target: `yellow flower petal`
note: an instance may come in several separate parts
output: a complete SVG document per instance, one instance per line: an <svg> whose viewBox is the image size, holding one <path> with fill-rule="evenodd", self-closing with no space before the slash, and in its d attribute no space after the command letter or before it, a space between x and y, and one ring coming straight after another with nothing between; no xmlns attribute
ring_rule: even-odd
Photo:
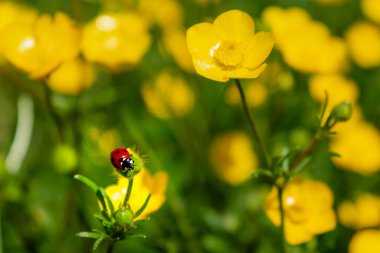
<svg viewBox="0 0 380 253"><path fill-rule="evenodd" d="M216 47L216 46L220 41L220 39L216 33L215 33L213 25L209 23L200 23L193 26L187 30L187 44L190 52L194 58L203 58L208 61L213 62L212 53L212 49Z"/></svg>
<svg viewBox="0 0 380 253"><path fill-rule="evenodd" d="M245 67L250 68L255 68L265 61L265 60L269 55L273 48L274 44L274 38L271 33L265 32L260 32L256 34L249 40L249 41L243 61L242 65Z"/></svg>
<svg viewBox="0 0 380 253"><path fill-rule="evenodd" d="M296 245L304 243L309 241L313 239L313 234L310 233L305 230L303 226L299 226L298 224L295 224L287 219L285 219L285 237L287 242L292 245Z"/></svg>
<svg viewBox="0 0 380 253"><path fill-rule="evenodd" d="M350 253L378 253L378 252L380 248L380 231L378 230L373 229L369 230L363 230L356 233L351 240L349 244L348 251Z"/></svg>
<svg viewBox="0 0 380 253"><path fill-rule="evenodd" d="M254 31L254 22L252 18L246 13L239 10L231 10L221 14L215 19L214 23L215 31L225 40L246 41L253 35Z"/></svg>

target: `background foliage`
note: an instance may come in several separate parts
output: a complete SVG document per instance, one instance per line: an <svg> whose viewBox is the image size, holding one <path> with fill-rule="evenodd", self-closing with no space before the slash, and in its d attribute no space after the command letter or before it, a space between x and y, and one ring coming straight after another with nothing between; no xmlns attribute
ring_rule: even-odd
<svg viewBox="0 0 380 253"><path fill-rule="evenodd" d="M78 232L99 226L92 214L97 211L97 201L91 192L71 178L74 174L80 172L104 187L115 182L108 154L116 146L135 147L145 156L147 166L151 172L164 171L169 175L165 203L141 229L147 239L128 239L116 245L115 252L276 252L280 241L279 233L264 214L263 203L270 189L263 178L252 178L238 184L229 184L220 175L210 154L215 139L227 133L238 132L249 136L250 131L239 103L231 103L226 98L232 88L231 83L221 84L210 81L180 67L164 45L164 28L154 22L150 27L152 42L147 53L137 65L119 72L111 72L102 66L96 66L96 79L91 87L75 96L63 95L47 89L44 83L35 81L3 60L0 76L0 218L0 252L88 252L92 242L74 236ZM271 153L279 155L286 149L302 150L308 144L315 131L319 105L310 95L308 84L309 74L302 73L288 66L279 51L275 49L268 61L277 68L268 68L261 79L264 84L264 102L254 106L253 115L257 120L259 130L270 147ZM366 19L361 10L359 1L349 0L333 5L322 5L316 1L296 0L272 0L262 1L248 0L193 1L177 0L182 10L184 29L205 20L211 20L224 11L239 8L253 17L259 30L270 30L260 18L264 8L273 5L284 7L297 6L307 10L313 19L326 24L333 35L344 38L346 30L358 20ZM353 199L362 193L380 194L380 182L379 171L369 176L341 169L329 161L328 142L324 141L317 146L311 167L303 175L326 183L334 191L334 209L344 200ZM142 90L145 83L152 84L161 71L169 71L170 75L182 78L194 97L188 112L178 115L169 107L169 118L156 117L147 106ZM380 71L379 67L363 68L352 62L346 75L357 84L360 93L359 102L366 120L380 129ZM24 2L42 13L65 12L80 25L86 24L104 8L113 5L112 1L49 1L33 0ZM22 164L17 173L12 173L5 163L13 142L19 114L18 101L23 94L31 97L33 102L29 107L34 123L25 127L32 128L31 142L26 144L26 155L18 154ZM336 229L306 244L292 247L292 252L347 252L348 243L356 231L338 223ZM228 162L222 152L216 159L222 164ZM168 88L163 95L168 97L174 88ZM248 159L239 150L237 159Z"/></svg>

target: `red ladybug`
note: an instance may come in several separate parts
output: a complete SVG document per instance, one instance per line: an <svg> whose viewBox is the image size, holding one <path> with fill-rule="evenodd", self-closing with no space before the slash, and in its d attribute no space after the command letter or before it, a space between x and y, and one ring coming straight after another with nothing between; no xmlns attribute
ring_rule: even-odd
<svg viewBox="0 0 380 253"><path fill-rule="evenodd" d="M131 157L132 155L124 148L116 148L111 152L110 159L112 164L116 169L121 170L132 170L134 167L134 162L132 158Z"/></svg>

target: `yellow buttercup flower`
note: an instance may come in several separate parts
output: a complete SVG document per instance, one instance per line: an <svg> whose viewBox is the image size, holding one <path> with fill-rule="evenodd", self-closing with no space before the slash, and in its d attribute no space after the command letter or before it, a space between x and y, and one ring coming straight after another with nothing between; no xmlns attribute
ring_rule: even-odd
<svg viewBox="0 0 380 253"><path fill-rule="evenodd" d="M168 118L171 116L176 116L178 117L183 116L190 112L193 107L194 103L194 93L192 89L188 86L185 80L168 72L164 71L159 74L156 78L155 83L145 83L142 87L142 96L147 107L149 111L157 117L164 119Z"/></svg>
<svg viewBox="0 0 380 253"><path fill-rule="evenodd" d="M139 210L144 203L148 195L151 194L150 200L146 208L143 212L136 220L142 219L147 217L151 214L156 211L162 206L166 199L165 194L167 183L167 174L164 172L158 172L152 176L147 169L143 168L138 175L134 177L133 187L129 201L130 208L135 213ZM128 185L128 179L123 177L119 177L117 184L111 185L106 188L105 191L110 198L116 211L124 200L127 191Z"/></svg>
<svg viewBox="0 0 380 253"><path fill-rule="evenodd" d="M339 219L343 225L357 229L376 227L380 226L380 198L377 196L369 194L361 194L354 202L348 201L341 202L338 208L338 215Z"/></svg>
<svg viewBox="0 0 380 253"><path fill-rule="evenodd" d="M366 230L360 231L355 234L351 240L349 244L348 251L350 253L378 253L378 252L380 248L380 230L372 229L370 230Z"/></svg>
<svg viewBox="0 0 380 253"><path fill-rule="evenodd" d="M319 102L322 103L326 100L326 92L328 96L328 102L326 110L326 119L328 114L329 114L334 106L345 101L348 101L354 104L357 102L359 95L359 90L355 82L340 74L319 74L311 77L309 81L309 90L312 97Z"/></svg>
<svg viewBox="0 0 380 253"><path fill-rule="evenodd" d="M66 60L75 58L79 53L80 32L69 17L59 12L55 14L54 19L48 15L42 15L33 23L14 23L8 28L13 32L9 32L3 39L3 47L5 58L14 65L29 74L31 78L38 79L47 75L60 64Z"/></svg>
<svg viewBox="0 0 380 253"><path fill-rule="evenodd" d="M380 170L380 131L375 126L370 123L365 121L361 115L359 107L354 107L352 119L345 123L336 126L335 129L337 133L333 138L329 149L341 155L332 159L334 163L341 168L359 173L365 175L369 175Z"/></svg>
<svg viewBox="0 0 380 253"><path fill-rule="evenodd" d="M173 29L175 30L170 30L164 33L163 39L163 43L167 52L172 56L174 60L180 67L186 71L191 72L195 71L194 70L194 69L191 56L187 48L186 39L186 32L182 29Z"/></svg>
<svg viewBox="0 0 380 253"><path fill-rule="evenodd" d="M136 12L119 12L121 13L103 14L98 16L83 27L82 49L83 53L87 60L104 65L115 72L125 66L132 66L138 64L149 48L151 39L148 29L150 28L147 20Z"/></svg>
<svg viewBox="0 0 380 253"><path fill-rule="evenodd" d="M249 138L244 132L233 132L231 133L227 133L217 137L213 142L210 151L210 159L214 169L222 180L233 185L237 185L242 183L250 178L254 170L257 168L258 162Z"/></svg>
<svg viewBox="0 0 380 253"><path fill-rule="evenodd" d="M269 55L274 45L274 38L269 32L262 32L254 33L254 22L248 14L239 10L231 10L221 14L216 18L212 24L206 22L197 24L188 29L187 34L187 44L192 57L194 66L197 73L205 77L216 81L225 82L232 78L254 78L261 74L267 65L264 62Z"/></svg>
<svg viewBox="0 0 380 253"><path fill-rule="evenodd" d="M27 7L11 1L1 1L0 4L0 38L2 38L0 41L0 54L2 54L3 48L2 44L4 39L11 31L9 26L15 23L23 23L30 24L34 22L38 15L36 10Z"/></svg>
<svg viewBox="0 0 380 253"><path fill-rule="evenodd" d="M299 71L310 73L336 73L344 68L346 61L346 48L344 42L339 38L331 36L330 32L327 26L320 22L312 20L308 13L303 9L295 7L287 9L272 6L265 9L263 13L263 19L270 27L276 40L278 48L282 53L287 64Z"/></svg>
<svg viewBox="0 0 380 253"><path fill-rule="evenodd" d="M151 22L156 23L164 30L169 30L178 28L182 26L184 17L183 16L183 12L182 7L179 2L180 1L174 0L153 0L155 1L147 0L140 0L138 6L139 10L146 15L146 16Z"/></svg>
<svg viewBox="0 0 380 253"><path fill-rule="evenodd" d="M85 89L89 87L93 83L95 76L94 70L90 64L86 63L79 59L75 59L66 61L62 64L48 76L47 83L50 88L55 91L62 94L69 95L76 95Z"/></svg>
<svg viewBox="0 0 380 253"><path fill-rule="evenodd" d="M346 33L346 37L348 49L351 57L355 63L364 68L377 67L380 63L380 28L377 26L371 23L363 21L359 21L350 27Z"/></svg>
<svg viewBox="0 0 380 253"><path fill-rule="evenodd" d="M313 239L314 236L333 230L336 225L336 218L333 209L333 195L329 187L325 184L318 181L296 179L288 182L283 192L284 219L285 233L285 238L289 244L295 245L307 242ZM272 191L268 195L265 202L265 213L275 226L280 226L281 221L280 216L278 194L277 188L273 187Z"/></svg>
<svg viewBox="0 0 380 253"><path fill-rule="evenodd" d="M380 24L380 2L377 0L361 0L361 7L364 14L367 17L373 21L379 24Z"/></svg>

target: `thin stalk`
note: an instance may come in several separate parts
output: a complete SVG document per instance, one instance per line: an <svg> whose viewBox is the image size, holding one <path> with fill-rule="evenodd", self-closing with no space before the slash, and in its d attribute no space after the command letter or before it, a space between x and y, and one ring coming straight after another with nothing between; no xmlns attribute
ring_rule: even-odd
<svg viewBox="0 0 380 253"><path fill-rule="evenodd" d="M51 97L52 93L50 89L47 86L45 82L44 85L45 98L48 109L50 113L57 128L60 140L63 142L64 138L64 134L63 121L55 110L53 105L52 102Z"/></svg>
<svg viewBox="0 0 380 253"><path fill-rule="evenodd" d="M127 204L129 200L131 194L133 183L133 176L129 178L129 181L126 195L122 206L125 207Z"/></svg>
<svg viewBox="0 0 380 253"><path fill-rule="evenodd" d="M285 222L284 224L285 218L285 212L283 202L283 187L281 186L277 186L278 191L278 195L280 212L280 227L282 246L281 251L282 253L286 253L287 251L286 252L287 245L285 237Z"/></svg>
<svg viewBox="0 0 380 253"><path fill-rule="evenodd" d="M314 149L320 138L316 135L305 149L297 158L290 167L290 169L288 170L292 171L296 168L303 162L305 158L311 154Z"/></svg>
<svg viewBox="0 0 380 253"><path fill-rule="evenodd" d="M263 163L266 168L270 169L271 164L268 152L261 139L258 132L253 119L250 112L243 89L241 83L239 79L235 79L235 83L239 91L239 92L242 102L245 114L248 120L248 122L253 133L253 134L257 148L259 151L262 158Z"/></svg>

